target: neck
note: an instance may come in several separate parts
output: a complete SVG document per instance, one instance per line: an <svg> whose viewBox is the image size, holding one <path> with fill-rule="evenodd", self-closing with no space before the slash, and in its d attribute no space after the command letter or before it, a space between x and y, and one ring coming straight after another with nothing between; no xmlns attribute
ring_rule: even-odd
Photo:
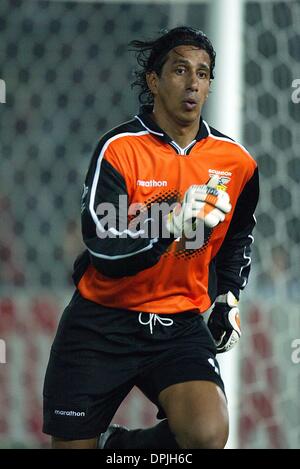
<svg viewBox="0 0 300 469"><path fill-rule="evenodd" d="M199 128L199 123L200 119L192 122L193 123L184 123L173 120L171 120L169 116L166 116L162 113L157 113L154 106L152 116L153 120L157 123L160 128L165 132L182 148L187 147L195 138L198 132Z"/></svg>

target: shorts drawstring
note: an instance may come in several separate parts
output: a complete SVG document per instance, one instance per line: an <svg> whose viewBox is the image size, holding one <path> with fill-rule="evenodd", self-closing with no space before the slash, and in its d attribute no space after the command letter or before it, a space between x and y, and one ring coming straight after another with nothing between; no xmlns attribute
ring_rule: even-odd
<svg viewBox="0 0 300 469"><path fill-rule="evenodd" d="M138 319L140 324L145 325L149 325L150 329L150 333L153 334L153 326L155 326L157 321L158 322L162 325L168 327L168 326L172 326L174 322L173 319L159 316L159 315L152 313L146 313L141 312L139 315ZM149 314L149 320L145 322L142 321L142 315L144 314Z"/></svg>

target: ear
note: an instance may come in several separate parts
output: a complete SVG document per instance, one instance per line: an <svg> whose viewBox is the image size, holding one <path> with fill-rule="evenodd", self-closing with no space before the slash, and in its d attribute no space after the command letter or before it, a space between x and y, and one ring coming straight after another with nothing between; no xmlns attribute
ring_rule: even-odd
<svg viewBox="0 0 300 469"><path fill-rule="evenodd" d="M211 87L212 81L210 78L209 85L209 86L207 94L205 100L210 96L208 95L212 92Z"/></svg>
<svg viewBox="0 0 300 469"><path fill-rule="evenodd" d="M146 74L146 78L147 84L150 90L154 97L157 93L157 91L159 78L156 72L154 71L152 71Z"/></svg>

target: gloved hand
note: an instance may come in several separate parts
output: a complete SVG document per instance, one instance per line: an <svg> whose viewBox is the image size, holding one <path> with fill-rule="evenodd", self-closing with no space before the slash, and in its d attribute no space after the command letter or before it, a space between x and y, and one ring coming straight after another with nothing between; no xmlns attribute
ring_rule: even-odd
<svg viewBox="0 0 300 469"><path fill-rule="evenodd" d="M213 228L225 220L225 215L231 211L231 206L228 193L216 188L219 180L218 175L213 175L207 184L199 185L192 185L185 193L182 206L176 207L168 216L166 224L168 229L176 238L185 235L188 239L194 236L198 223L203 222L208 228Z"/></svg>
<svg viewBox="0 0 300 469"><path fill-rule="evenodd" d="M218 296L216 299L215 304L207 323L209 329L214 339L217 349L217 353L221 353L226 352L232 348L239 340L241 335L239 314L238 301L232 293L228 292L227 294Z"/></svg>

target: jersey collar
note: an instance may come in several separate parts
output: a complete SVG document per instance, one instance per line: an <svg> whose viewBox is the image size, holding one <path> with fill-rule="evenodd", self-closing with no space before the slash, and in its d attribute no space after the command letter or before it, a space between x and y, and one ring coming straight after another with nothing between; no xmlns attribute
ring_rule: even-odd
<svg viewBox="0 0 300 469"><path fill-rule="evenodd" d="M143 127L158 138L167 143L173 142L172 138L158 126L151 116L153 108L153 106L149 105L143 105L140 110L140 113L134 117L140 122ZM197 142L205 138L209 135L208 129L201 116L199 125L199 129L195 138L196 143Z"/></svg>

